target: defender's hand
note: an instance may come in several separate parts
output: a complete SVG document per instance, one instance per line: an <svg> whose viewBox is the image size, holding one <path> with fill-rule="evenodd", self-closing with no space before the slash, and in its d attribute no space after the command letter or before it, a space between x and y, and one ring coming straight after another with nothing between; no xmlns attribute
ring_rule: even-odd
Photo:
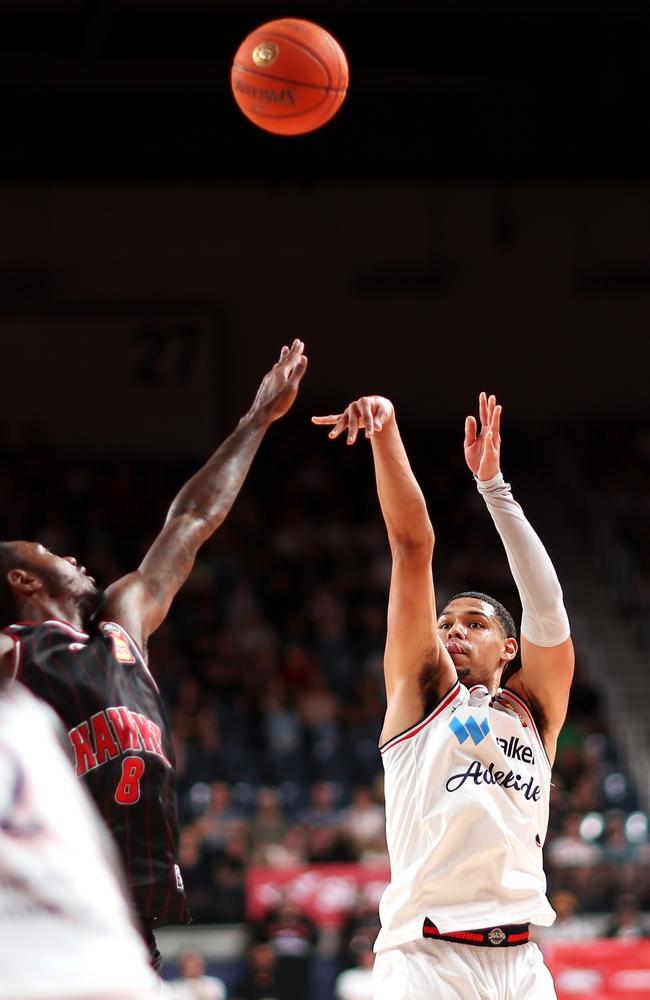
<svg viewBox="0 0 650 1000"><path fill-rule="evenodd" d="M494 395L487 397L485 392L481 392L479 398L480 430L477 434L477 422L475 417L470 415L466 418L465 428L464 452L467 465L477 479L481 481L491 480L500 471L500 420L502 407L496 403L496 399Z"/></svg>
<svg viewBox="0 0 650 1000"><path fill-rule="evenodd" d="M375 395L362 397L351 403L342 413L323 416L312 416L312 423L322 426L333 426L328 436L333 439L338 437L347 428L347 445L353 445L357 439L359 430L363 428L366 438L370 438L376 433L380 433L387 423L394 418L394 406L387 398Z"/></svg>
<svg viewBox="0 0 650 1000"><path fill-rule="evenodd" d="M290 408L295 400L300 382L307 368L307 358L304 354L304 343L296 338L290 348L286 346L282 348L279 359L270 371L264 376L251 407L251 412L263 414L270 423L281 418Z"/></svg>

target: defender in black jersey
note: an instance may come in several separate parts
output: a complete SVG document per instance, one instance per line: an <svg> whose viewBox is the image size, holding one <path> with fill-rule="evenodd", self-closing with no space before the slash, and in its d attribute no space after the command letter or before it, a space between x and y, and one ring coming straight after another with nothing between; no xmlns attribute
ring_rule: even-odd
<svg viewBox="0 0 650 1000"><path fill-rule="evenodd" d="M177 858L177 828L174 754L166 714L157 685L147 665L147 639L164 620L174 597L190 573L198 549L222 523L233 504L268 427L290 409L307 365L303 342L295 340L291 348L283 347L279 360L263 379L252 405L235 430L200 471L184 487L171 505L164 527L137 570L114 582L104 593L72 556L57 556L34 541L0 542L0 614L6 627L0 634L0 662L5 670L54 707L66 726L78 776L86 783L119 846L136 907L155 965L161 964L152 929L158 924L187 920L187 910Z"/></svg>

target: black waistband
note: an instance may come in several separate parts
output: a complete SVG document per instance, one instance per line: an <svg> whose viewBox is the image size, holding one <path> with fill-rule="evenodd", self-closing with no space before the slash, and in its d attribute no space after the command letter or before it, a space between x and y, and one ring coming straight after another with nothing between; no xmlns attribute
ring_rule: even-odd
<svg viewBox="0 0 650 1000"><path fill-rule="evenodd" d="M442 940L482 947L512 947L527 943L529 939L529 924L496 926L487 928L458 931L452 931L441 933L432 921L427 918L424 922L423 929L423 938Z"/></svg>

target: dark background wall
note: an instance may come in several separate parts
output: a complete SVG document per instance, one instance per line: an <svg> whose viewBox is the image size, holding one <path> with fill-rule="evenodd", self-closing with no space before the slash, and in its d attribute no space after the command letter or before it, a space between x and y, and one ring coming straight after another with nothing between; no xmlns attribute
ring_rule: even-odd
<svg viewBox="0 0 650 1000"><path fill-rule="evenodd" d="M391 394L404 417L424 424L461 421L481 387L498 391L515 423L646 419L647 330L650 317L650 189L645 137L650 16L644 5L472 3L304 3L294 13L323 22L338 36L351 58L351 94L335 121L310 136L286 139L266 135L242 118L229 93L228 68L233 50L252 26L281 12L275 4L196 2L27 2L0 4L0 80L4 111L0 164L0 329L3 375L0 422L10 439L37 425L76 448L201 454L236 419L282 343L301 336L313 363L304 387L304 408L336 409L363 391Z"/></svg>

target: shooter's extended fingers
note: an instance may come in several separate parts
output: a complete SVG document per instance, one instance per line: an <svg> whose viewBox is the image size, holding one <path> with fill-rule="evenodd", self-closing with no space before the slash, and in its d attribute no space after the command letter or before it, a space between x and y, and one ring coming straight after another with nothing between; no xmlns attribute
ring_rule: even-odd
<svg viewBox="0 0 650 1000"><path fill-rule="evenodd" d="M348 412L346 410L340 417L331 431L330 431L328 436L333 439L337 438L346 428L348 426L349 418Z"/></svg>
<svg viewBox="0 0 650 1000"><path fill-rule="evenodd" d="M481 392L479 396L479 414L481 426L481 430L486 427L489 421L488 418L488 406L486 392Z"/></svg>
<svg viewBox="0 0 650 1000"><path fill-rule="evenodd" d="M371 437L374 431L374 425L373 406L369 397L363 397L358 404L360 412L361 423L365 428L365 437L367 438Z"/></svg>
<svg viewBox="0 0 650 1000"><path fill-rule="evenodd" d="M343 413L320 416L312 416L311 420L315 424L321 426L334 426L328 436L333 439L340 435L347 425L349 407Z"/></svg>
<svg viewBox="0 0 650 1000"><path fill-rule="evenodd" d="M477 427L476 418L472 415L466 416L465 425L465 434L464 447L470 447L475 443L477 438Z"/></svg>
<svg viewBox="0 0 650 1000"><path fill-rule="evenodd" d="M498 471L500 454L500 442L490 426L484 433L484 440L483 453L482 457L485 462L494 466L494 474Z"/></svg>
<svg viewBox="0 0 650 1000"><path fill-rule="evenodd" d="M500 422L502 411L502 406L497 404L494 408L491 423L491 428L496 441L500 440Z"/></svg>
<svg viewBox="0 0 650 1000"><path fill-rule="evenodd" d="M322 416L312 416L311 419L312 423L323 426L336 424L345 414L340 413L338 414L334 414Z"/></svg>
<svg viewBox="0 0 650 1000"><path fill-rule="evenodd" d="M354 444L357 438L359 427L359 409L358 404L354 404L349 407L348 420L348 427L347 444L350 445Z"/></svg>

